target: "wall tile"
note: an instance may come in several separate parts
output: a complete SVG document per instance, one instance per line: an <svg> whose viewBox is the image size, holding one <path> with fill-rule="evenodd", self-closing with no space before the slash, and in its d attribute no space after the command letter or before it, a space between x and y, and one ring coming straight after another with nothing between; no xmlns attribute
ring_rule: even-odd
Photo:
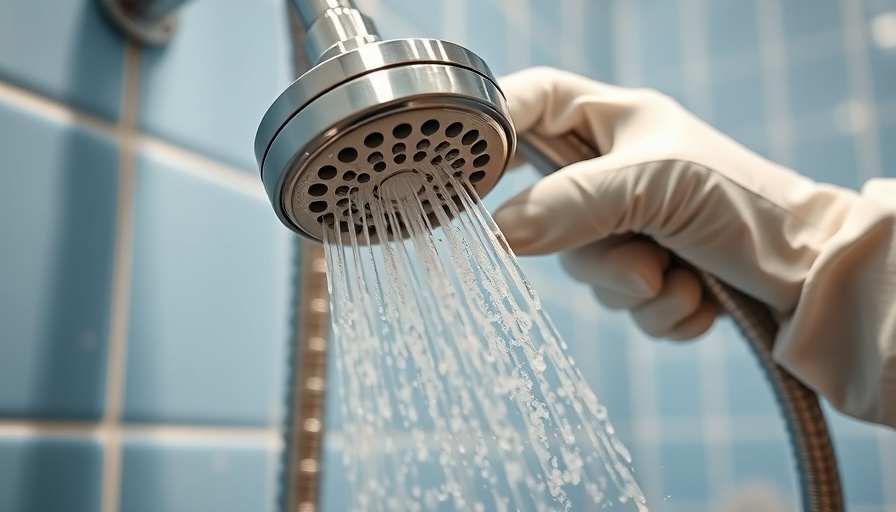
<svg viewBox="0 0 896 512"><path fill-rule="evenodd" d="M189 2L182 7L178 30L173 39L163 47L145 50L142 63L140 110L140 127L146 131L233 164L250 173L258 173L253 150L255 133L266 110L294 77L291 61L291 45L287 30L286 7L282 0L220 0L213 2Z"/></svg>
<svg viewBox="0 0 896 512"><path fill-rule="evenodd" d="M97 441L90 439L20 436L0 437L0 510L11 512L94 512L100 509L102 452Z"/></svg>
<svg viewBox="0 0 896 512"><path fill-rule="evenodd" d="M680 500L706 500L710 492L708 486L706 454L707 447L701 443L664 443L660 448L660 456L663 482L662 489L663 495L668 496L668 501L671 506Z"/></svg>
<svg viewBox="0 0 896 512"><path fill-rule="evenodd" d="M705 19L707 34L707 44L706 48L712 59L743 52L748 49L757 48L759 43L758 25L764 21L758 19L756 2L751 0L726 0L706 3Z"/></svg>
<svg viewBox="0 0 896 512"><path fill-rule="evenodd" d="M862 182L858 165L858 157L855 138L849 134L832 134L823 137L806 141L799 141L794 147L794 168L801 173L821 181L855 189L860 187Z"/></svg>
<svg viewBox="0 0 896 512"><path fill-rule="evenodd" d="M166 441L134 438L126 440L123 446L120 503L120 512L193 512L197 511L238 512L252 511L273 512L276 508L276 479L278 458L276 452L262 442L240 440L202 441Z"/></svg>
<svg viewBox="0 0 896 512"><path fill-rule="evenodd" d="M794 39L809 35L824 34L834 38L838 37L841 31L841 13L840 4L836 2L813 3L797 2L779 2L784 31L789 39Z"/></svg>
<svg viewBox="0 0 896 512"><path fill-rule="evenodd" d="M712 118L707 120L715 127L724 132L742 127L752 127L761 126L766 121L765 98L761 76L757 73L740 78L714 82L709 92L710 96Z"/></svg>
<svg viewBox="0 0 896 512"><path fill-rule="evenodd" d="M735 416L741 415L777 417L779 412L773 392L769 383L755 356L751 353L747 353L746 341L736 340L730 340L735 344L739 342L745 347L725 360L725 373L728 411Z"/></svg>
<svg viewBox="0 0 896 512"><path fill-rule="evenodd" d="M892 454L881 454L877 440L873 436L864 438L850 439L840 438L835 445L846 496L847 502L853 505L881 505L885 504L882 487L884 483L881 479L881 456L886 455L892 456ZM886 485L892 485L891 481Z"/></svg>
<svg viewBox="0 0 896 512"><path fill-rule="evenodd" d="M850 92L845 57L841 51L830 55L825 59L797 60L790 62L788 68L789 96L791 115L797 118L807 115L832 110L850 99Z"/></svg>
<svg viewBox="0 0 896 512"><path fill-rule="evenodd" d="M106 22L96 0L30 0L26 1L6 1L0 4L0 78L84 110L109 118L118 118L123 79L124 39Z"/></svg>
<svg viewBox="0 0 896 512"><path fill-rule="evenodd" d="M749 441L741 439L735 439L732 449L732 463L735 481L741 483L761 482L776 487L782 494L796 499L797 482L795 468L795 462L791 454L789 442L783 437L777 440ZM793 510L798 509L796 501Z"/></svg>
<svg viewBox="0 0 896 512"><path fill-rule="evenodd" d="M671 364L667 361L657 365L655 372L657 403L659 413L664 417L685 416L699 416L703 410L703 384L701 370L697 355L694 351L689 351L693 357L690 361L677 364ZM683 351L687 349L680 347L673 347Z"/></svg>
<svg viewBox="0 0 896 512"><path fill-rule="evenodd" d="M11 104L0 102L0 220L0 241L0 274L4 283L0 288L0 326L0 416L50 417L91 419L101 417L102 411L111 288L117 188L117 150L112 140L70 125L37 116Z"/></svg>
<svg viewBox="0 0 896 512"><path fill-rule="evenodd" d="M133 271L126 388L124 414L128 421L220 423L267 425L278 421L284 399L285 349L288 337L292 277L290 251L292 237L276 220L267 201L185 173L174 166L144 154L139 158L136 182Z"/></svg>

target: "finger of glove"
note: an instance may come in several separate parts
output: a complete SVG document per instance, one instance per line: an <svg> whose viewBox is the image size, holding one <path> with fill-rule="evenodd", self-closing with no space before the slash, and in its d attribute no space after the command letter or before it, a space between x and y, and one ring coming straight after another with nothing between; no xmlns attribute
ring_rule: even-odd
<svg viewBox="0 0 896 512"><path fill-rule="evenodd" d="M696 311L676 325L666 334L666 337L678 341L684 341L693 339L703 334L710 329L721 312L718 304L714 301L704 297L700 305Z"/></svg>
<svg viewBox="0 0 896 512"><path fill-rule="evenodd" d="M628 234L614 236L562 254L561 263L564 268L573 278L592 285L600 301L609 307L629 308L657 295L661 291L663 284L663 275L670 261L669 252L648 238L640 236Z"/></svg>
<svg viewBox="0 0 896 512"><path fill-rule="evenodd" d="M632 317L643 331L654 337L664 337L669 335L675 327L696 312L700 306L703 299L702 287L697 276L692 271L682 268L674 268L666 274L661 291L657 296L647 301L642 305L632 310Z"/></svg>
<svg viewBox="0 0 896 512"><path fill-rule="evenodd" d="M576 74L547 67L537 67L523 70L501 78L499 84L507 100L508 107L516 129L520 134L533 129L547 136L553 136L583 127L585 118L593 119L593 112L588 112L579 106L597 98L611 100L607 104L608 115L613 111L611 99L615 97L626 97L631 94L630 90L595 81ZM611 124L607 118L607 125Z"/></svg>
<svg viewBox="0 0 896 512"><path fill-rule="evenodd" d="M635 204L633 195L642 193L637 186L639 168L634 167L618 169L627 156L620 153L610 153L602 157L573 164L543 178L505 203L492 216L516 253L522 255L543 254L574 249L622 232L637 232L641 226L631 225L629 211ZM657 198L651 208L658 208L666 198ZM642 204L651 200L642 198Z"/></svg>

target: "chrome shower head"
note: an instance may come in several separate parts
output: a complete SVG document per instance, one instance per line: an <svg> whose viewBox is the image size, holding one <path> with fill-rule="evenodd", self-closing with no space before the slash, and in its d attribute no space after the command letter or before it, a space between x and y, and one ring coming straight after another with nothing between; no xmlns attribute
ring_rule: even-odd
<svg viewBox="0 0 896 512"><path fill-rule="evenodd" d="M265 188L279 219L294 231L320 241L324 228L346 231L360 227L346 209L348 194L366 189L374 192L388 178L404 172L433 172L422 170L436 168L467 177L481 196L488 192L499 179L514 152L516 137L503 96L486 64L470 51L449 42L426 39L411 39L360 41L347 47L343 33L340 43L326 48L315 41L315 54L322 54L324 59L289 86L266 112L256 135L255 150ZM312 37L316 22L305 37Z"/></svg>

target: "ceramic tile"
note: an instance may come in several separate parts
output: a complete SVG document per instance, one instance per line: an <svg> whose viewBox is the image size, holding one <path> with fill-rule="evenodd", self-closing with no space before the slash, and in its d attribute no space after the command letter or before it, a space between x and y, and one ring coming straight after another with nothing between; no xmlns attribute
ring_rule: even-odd
<svg viewBox="0 0 896 512"><path fill-rule="evenodd" d="M140 127L150 133L228 162L252 174L258 173L253 150L255 133L266 110L295 76L291 63L292 48L287 29L286 6L284 2L271 0L221 0L214 2L189 2L182 7L178 31L173 39L163 47L146 49L143 54L140 90Z"/></svg>
<svg viewBox="0 0 896 512"><path fill-rule="evenodd" d="M128 421L220 423L267 425L279 421L285 399L285 351L290 325L292 236L277 222L267 201L186 173L176 166L143 154L139 159L136 179L133 260L126 390L124 412Z"/></svg>
<svg viewBox="0 0 896 512"><path fill-rule="evenodd" d="M97 419L102 413L116 215L117 175L117 149L111 140L79 128L40 117L17 106L0 102L0 207L0 238L4 244L0 256L0 271L4 283L0 288L0 323L3 327L0 337L0 416Z"/></svg>
<svg viewBox="0 0 896 512"><path fill-rule="evenodd" d="M84 438L44 438L28 436L0 436L0 510L11 512L52 512L56 511L93 512L100 509L102 455L100 446L95 440Z"/></svg>
<svg viewBox="0 0 896 512"><path fill-rule="evenodd" d="M196 511L241 512L249 511L272 512L276 511L276 494L275 485L278 461L277 453L262 443L242 440L223 440L216 442L161 441L135 438L126 440L123 446L120 503L120 512L191 512Z"/></svg>
<svg viewBox="0 0 896 512"><path fill-rule="evenodd" d="M26 1L8 1L0 4L0 80L5 80L89 112L113 119L118 117L122 90L124 55L124 39L106 20L96 0L30 0Z"/></svg>

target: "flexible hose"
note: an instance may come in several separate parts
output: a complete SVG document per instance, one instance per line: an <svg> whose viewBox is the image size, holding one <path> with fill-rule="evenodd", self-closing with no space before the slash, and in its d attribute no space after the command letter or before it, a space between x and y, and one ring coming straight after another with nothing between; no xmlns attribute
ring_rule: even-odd
<svg viewBox="0 0 896 512"><path fill-rule="evenodd" d="M840 512L844 510L844 504L836 457L828 428L816 394L786 371L773 360L772 350L778 326L767 307L751 297L729 287L707 272L697 271L706 288L734 321L752 349L771 384L785 419L796 460L802 495L803 510L810 512Z"/></svg>
<svg viewBox="0 0 896 512"><path fill-rule="evenodd" d="M798 476L800 483L804 512L843 512L844 504L836 457L828 428L816 394L775 362L772 356L778 325L767 306L751 297L732 288L706 272L697 270L705 287L734 321L746 339L771 384L785 420L797 465ZM598 152L585 141L574 134L547 140L534 133L520 134L519 152L543 174L548 174L570 164L599 156Z"/></svg>

